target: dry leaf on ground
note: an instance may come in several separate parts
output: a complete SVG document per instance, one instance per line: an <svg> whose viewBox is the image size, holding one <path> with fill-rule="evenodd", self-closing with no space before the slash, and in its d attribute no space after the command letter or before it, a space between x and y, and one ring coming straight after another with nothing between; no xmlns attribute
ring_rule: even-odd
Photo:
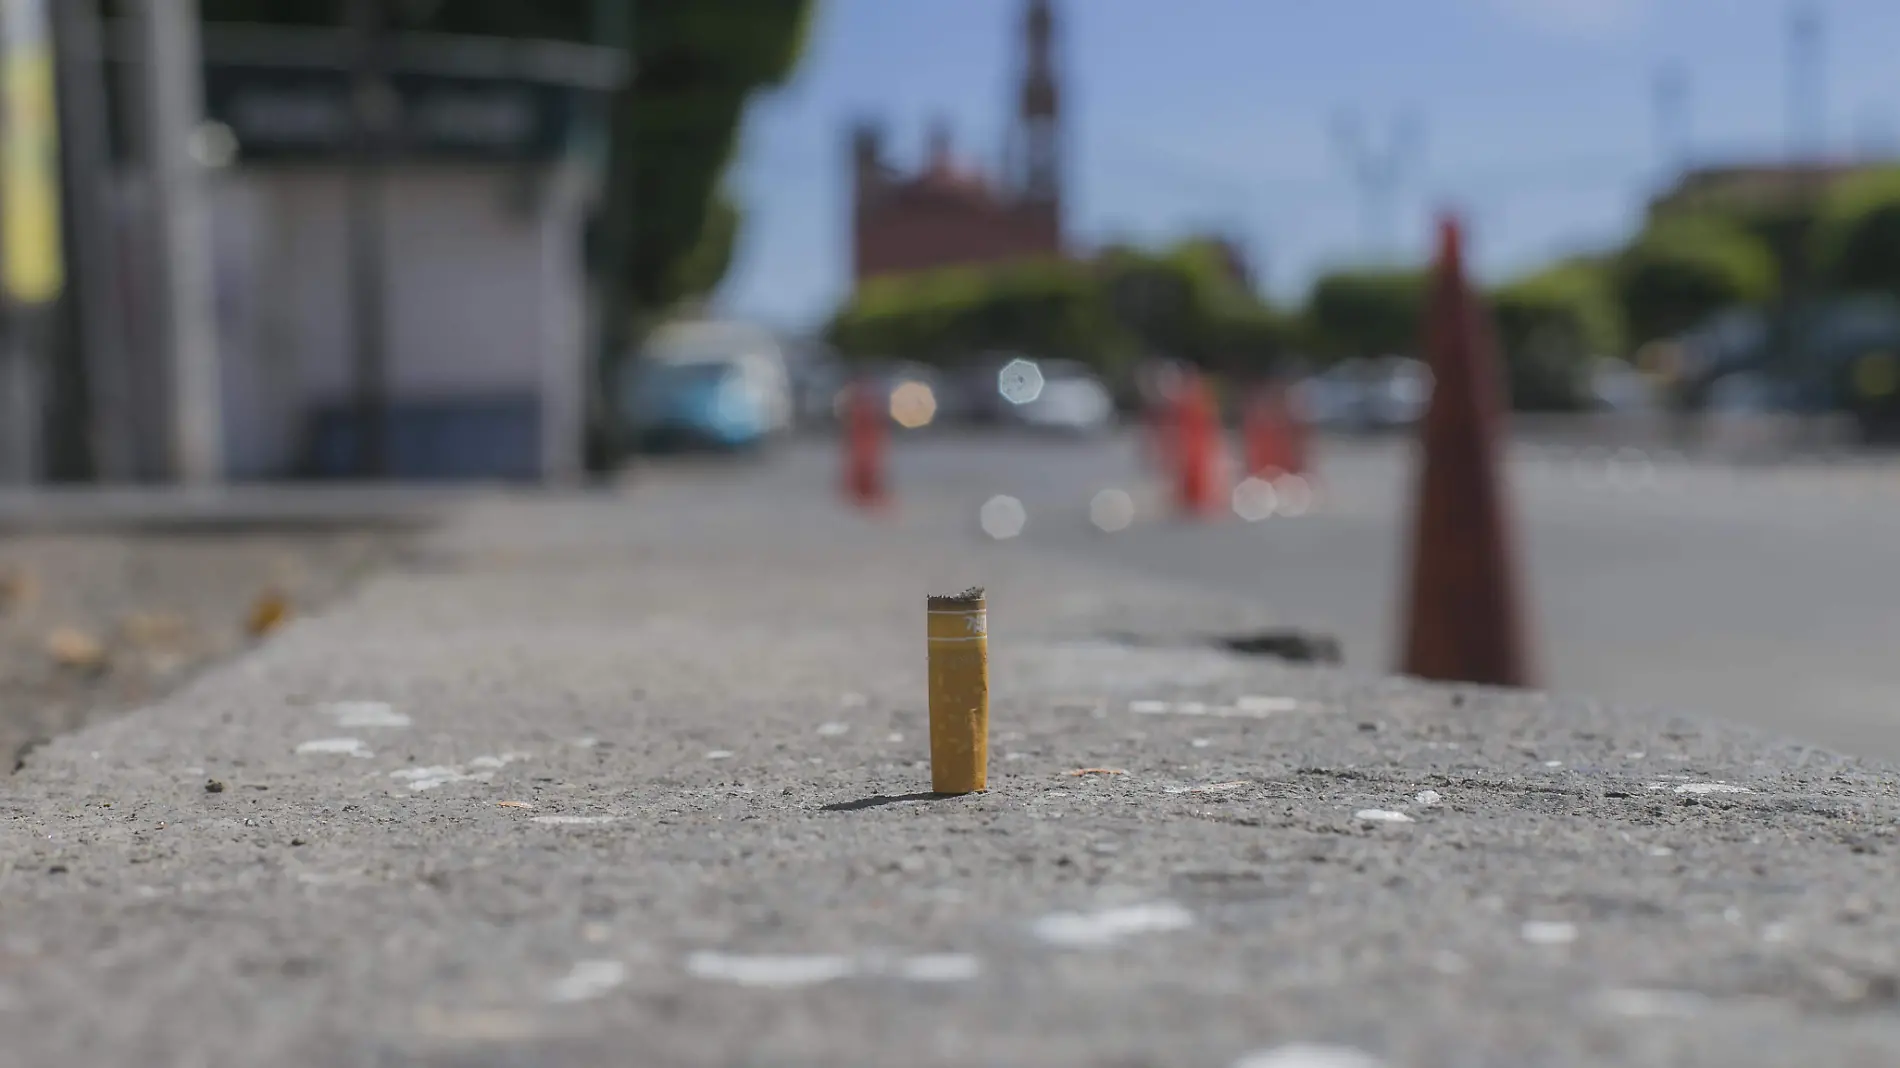
<svg viewBox="0 0 1900 1068"><path fill-rule="evenodd" d="M37 598L38 586L33 575L22 568L16 567L0 567L0 613L22 610L31 606Z"/></svg>
<svg viewBox="0 0 1900 1068"><path fill-rule="evenodd" d="M290 616L291 606L288 598L280 592L272 590L263 594L254 603L246 621L246 631L254 637L263 637L280 627Z"/></svg>
<svg viewBox="0 0 1900 1068"><path fill-rule="evenodd" d="M182 643L192 629L189 621L173 612L127 612L120 620L119 629L125 640L132 645L141 648L176 645Z"/></svg>
<svg viewBox="0 0 1900 1068"><path fill-rule="evenodd" d="M106 649L98 639L83 631L72 627L59 627L48 634L45 643L46 653L65 668L92 669L101 666L106 658Z"/></svg>

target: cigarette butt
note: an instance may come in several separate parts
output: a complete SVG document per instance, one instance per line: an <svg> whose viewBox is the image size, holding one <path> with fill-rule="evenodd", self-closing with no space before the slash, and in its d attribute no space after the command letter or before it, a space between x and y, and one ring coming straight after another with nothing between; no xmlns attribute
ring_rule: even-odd
<svg viewBox="0 0 1900 1068"><path fill-rule="evenodd" d="M974 588L956 596L928 598L927 615L930 741L933 791L957 795L986 789L989 711L986 602L982 588Z"/></svg>

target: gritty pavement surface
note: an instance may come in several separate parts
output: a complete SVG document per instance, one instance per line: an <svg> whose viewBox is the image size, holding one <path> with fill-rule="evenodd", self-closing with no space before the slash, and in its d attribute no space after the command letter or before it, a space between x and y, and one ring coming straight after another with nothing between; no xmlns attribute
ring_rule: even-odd
<svg viewBox="0 0 1900 1068"><path fill-rule="evenodd" d="M254 653L206 674L155 708L94 725L34 752L0 803L0 1065L1072 1065L1315 1068L1620 1065L1890 1065L1900 1058L1900 915L1890 891L1900 806L1892 770L1698 720L1626 713L1582 700L1416 686L1231 655L1204 639L1274 622L1251 602L986 538L916 501L877 521L840 513L825 482L782 468L647 478L627 497L497 503L471 511L334 611L296 621ZM989 587L993 684L991 790L955 799L927 795L923 597L976 583Z"/></svg>
<svg viewBox="0 0 1900 1068"><path fill-rule="evenodd" d="M1515 449L1508 468L1543 686L1554 691L1721 718L1846 751L1900 761L1900 664L1890 652L1900 632L1900 599L1892 595L1893 546L1900 537L1900 460L1890 455L1736 463L1695 462L1672 454L1532 442ZM896 452L894 483L908 506L934 509L940 522L974 528L982 503L1000 493L1020 499L1028 521L1014 544L1267 602L1290 621L1340 638L1347 669L1369 675L1390 671L1394 664L1414 473L1409 448L1402 440L1324 441L1308 506L1300 515L1192 526L1174 521L1164 496L1127 441L1043 446L1029 462L1017 441L947 439L907 444ZM1095 495L1117 489L1137 507L1129 526L1110 535L1090 523ZM788 466L830 469L832 449L787 457Z"/></svg>
<svg viewBox="0 0 1900 1068"><path fill-rule="evenodd" d="M276 621L332 600L394 551L401 538L391 530L189 529L178 525L164 532L136 532L99 525L73 532L46 525L43 515L35 530L0 534L0 761L0 775L10 772L25 750L97 717L137 707L172 689L206 666L247 648Z"/></svg>

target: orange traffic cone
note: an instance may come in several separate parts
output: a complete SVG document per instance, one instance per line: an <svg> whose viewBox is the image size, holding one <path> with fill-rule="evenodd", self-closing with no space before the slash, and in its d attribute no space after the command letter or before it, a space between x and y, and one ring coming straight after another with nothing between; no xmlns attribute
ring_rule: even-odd
<svg viewBox="0 0 1900 1068"><path fill-rule="evenodd" d="M1221 486L1220 416L1212 390L1201 375L1192 374L1181 385L1176 404L1174 457L1177 467L1177 508L1185 517L1204 518L1217 515L1225 503Z"/></svg>
<svg viewBox="0 0 1900 1068"><path fill-rule="evenodd" d="M1432 283L1425 338L1426 353L1436 383L1421 431L1423 461L1418 483L1401 672L1426 679L1503 686L1530 686L1534 676L1520 600L1516 557L1498 451L1504 420L1501 370L1490 323L1468 288L1463 267L1459 224L1449 216L1441 222L1439 258Z"/></svg>
<svg viewBox="0 0 1900 1068"><path fill-rule="evenodd" d="M868 382L856 382L847 387L843 429L844 461L843 488L847 501L861 508L874 509L886 504L887 496L884 482L883 457L887 429L882 411Z"/></svg>
<svg viewBox="0 0 1900 1068"><path fill-rule="evenodd" d="M1293 414L1284 386L1271 383L1255 391L1243 417L1242 435L1247 474L1257 477L1271 479L1283 475L1306 476L1308 464L1304 427Z"/></svg>

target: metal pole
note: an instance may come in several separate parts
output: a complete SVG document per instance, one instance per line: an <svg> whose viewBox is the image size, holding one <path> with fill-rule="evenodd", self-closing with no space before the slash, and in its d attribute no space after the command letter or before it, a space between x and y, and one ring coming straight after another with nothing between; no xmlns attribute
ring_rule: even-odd
<svg viewBox="0 0 1900 1068"><path fill-rule="evenodd" d="M38 481L40 471L41 417L41 394L33 351L23 342L23 309L8 294L0 304L0 486L26 486ZM9 72L7 68L16 60L11 13L0 8L0 78ZM10 122L0 122L0 137L11 135ZM0 178L12 177L0 167ZM0 195L11 191L0 185ZM5 223L17 221L9 216Z"/></svg>
<svg viewBox="0 0 1900 1068"><path fill-rule="evenodd" d="M1784 380L1796 386L1797 432L1804 438L1812 436L1820 420L1815 417L1829 402L1820 392L1821 381L1808 358L1808 337L1815 314L1814 267L1810 254L1811 235L1826 187L1827 147L1825 129L1825 61L1821 12L1812 0L1797 0L1789 14L1789 154L1794 173L1797 218L1786 241L1781 314L1784 343L1782 350Z"/></svg>
<svg viewBox="0 0 1900 1068"><path fill-rule="evenodd" d="M142 104L137 119L142 126L151 196L153 264L158 284L156 315L167 372L170 419L168 439L171 477L188 484L211 485L223 479L222 375L217 343L215 299L202 167L190 151L204 114L197 0L131 0L130 5L141 56Z"/></svg>
<svg viewBox="0 0 1900 1068"><path fill-rule="evenodd" d="M94 476L103 481L129 481L137 477L137 417L132 408L118 290L118 275L110 219L110 137L108 129L101 32L97 0L60 0L50 5L56 51L67 233L71 273L69 286L78 353L85 385L86 429Z"/></svg>
<svg viewBox="0 0 1900 1068"><path fill-rule="evenodd" d="M597 242L593 276L597 319L588 384L588 430L587 467L592 475L611 475L624 456L620 382L625 349L631 340L630 305L627 293L627 233L632 223L634 207L629 168L632 153L617 130L627 116L633 89L629 85L618 90L601 111L600 166L604 179L602 202L595 212ZM635 16L633 0L594 0L592 29L596 44L627 50L629 78L638 76L631 47Z"/></svg>
<svg viewBox="0 0 1900 1068"><path fill-rule="evenodd" d="M4 56L4 124L0 124L0 291L4 291L4 341L0 343L0 416L7 424L0 431L0 479L17 485L39 481L45 474L47 390L46 326L65 283L61 251L55 74L45 0L0 0L0 55Z"/></svg>
<svg viewBox="0 0 1900 1068"><path fill-rule="evenodd" d="M382 0L350 0L349 22L354 42L355 67L352 80L353 138L348 188L349 292L353 336L358 475L365 478L381 478L389 473L387 442L387 333L384 174L389 129L396 103L384 72Z"/></svg>
<svg viewBox="0 0 1900 1068"><path fill-rule="evenodd" d="M15 309L8 309L4 330L0 335L0 486L24 486L38 482L40 471L40 388L32 351L25 343L20 316Z"/></svg>

